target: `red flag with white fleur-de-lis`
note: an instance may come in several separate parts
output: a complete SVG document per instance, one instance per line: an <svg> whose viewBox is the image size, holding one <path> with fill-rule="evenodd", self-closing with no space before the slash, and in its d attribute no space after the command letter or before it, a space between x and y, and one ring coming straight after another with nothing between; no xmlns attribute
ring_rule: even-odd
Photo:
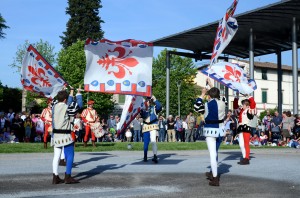
<svg viewBox="0 0 300 198"><path fill-rule="evenodd" d="M84 78L84 91L120 94L145 96L150 97L152 94L152 70L153 48L153 44L141 41L134 40L112 41L104 39L98 41L94 41L88 38L85 43L86 67Z"/></svg>
<svg viewBox="0 0 300 198"><path fill-rule="evenodd" d="M23 60L21 71L21 82L23 86L26 90L38 93L42 96L49 98L54 98L60 90L62 90L64 86L69 85L61 76L42 56L31 44L28 48Z"/></svg>

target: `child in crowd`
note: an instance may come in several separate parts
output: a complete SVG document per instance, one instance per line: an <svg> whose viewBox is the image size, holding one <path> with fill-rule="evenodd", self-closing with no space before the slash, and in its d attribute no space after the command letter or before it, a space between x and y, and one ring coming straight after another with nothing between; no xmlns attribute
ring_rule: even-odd
<svg viewBox="0 0 300 198"><path fill-rule="evenodd" d="M269 136L265 135L266 134L262 131L261 131L260 135L260 139L259 137L261 145L267 145L268 137Z"/></svg>
<svg viewBox="0 0 300 198"><path fill-rule="evenodd" d="M36 134L38 135L36 136L34 141L37 142L41 142L41 135L40 134Z"/></svg>
<svg viewBox="0 0 300 198"><path fill-rule="evenodd" d="M127 142L131 142L132 134L130 130L130 128L127 128L125 135L127 140Z"/></svg>
<svg viewBox="0 0 300 198"><path fill-rule="evenodd" d="M32 125L32 123L29 117L28 116L25 120L24 124L25 132L25 142L27 142L27 144L30 140Z"/></svg>
<svg viewBox="0 0 300 198"><path fill-rule="evenodd" d="M226 132L224 140L224 144L228 145L232 145L233 143L233 137L231 132L228 128L228 130L226 130Z"/></svg>
<svg viewBox="0 0 300 198"><path fill-rule="evenodd" d="M256 146L260 146L260 140L258 136L256 135L258 134L254 134L253 138L252 136L250 140L250 145Z"/></svg>

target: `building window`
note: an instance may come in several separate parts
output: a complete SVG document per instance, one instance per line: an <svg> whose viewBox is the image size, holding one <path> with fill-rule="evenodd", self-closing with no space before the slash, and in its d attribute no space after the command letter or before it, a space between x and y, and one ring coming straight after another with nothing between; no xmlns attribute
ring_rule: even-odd
<svg viewBox="0 0 300 198"><path fill-rule="evenodd" d="M119 98L118 103L120 104L124 104L125 102L125 96L127 95L120 95L119 93Z"/></svg>
<svg viewBox="0 0 300 198"><path fill-rule="evenodd" d="M267 103L267 90L262 90L262 103Z"/></svg>
<svg viewBox="0 0 300 198"><path fill-rule="evenodd" d="M267 69L262 69L262 79L264 80L268 80L267 75Z"/></svg>

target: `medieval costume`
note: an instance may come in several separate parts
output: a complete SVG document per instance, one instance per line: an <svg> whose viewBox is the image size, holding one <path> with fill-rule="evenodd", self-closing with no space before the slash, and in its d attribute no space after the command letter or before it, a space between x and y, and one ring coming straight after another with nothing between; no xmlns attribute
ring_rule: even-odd
<svg viewBox="0 0 300 198"><path fill-rule="evenodd" d="M249 99L246 99L242 101L243 108L239 108L237 96L234 100L233 107L234 105L235 114L240 117L238 117L238 126L237 133L239 133L239 144L243 157L238 163L241 165L245 165L249 164L250 156L250 147L249 142L250 144L250 138L252 133L251 128L251 121L256 113L256 102L255 102L253 97L249 97Z"/></svg>
<svg viewBox="0 0 300 198"><path fill-rule="evenodd" d="M93 125L97 120L98 116L96 110L94 109L93 108L94 101L93 100L89 100L87 104L88 104L88 108L84 109L81 115L83 121L85 126L84 146L85 147L87 146L87 142L89 139L89 135L91 134L92 139L92 143L94 147L96 146L95 143L96 140L95 135L91 130L91 125Z"/></svg>
<svg viewBox="0 0 300 198"><path fill-rule="evenodd" d="M144 162L147 162L147 159L148 147L151 140L152 145L152 149L154 156L152 160L154 163L158 163L157 152L157 146L156 142L157 130L159 129L158 124L158 115L157 115L162 109L161 103L160 103L153 95L151 99L148 98L146 102L146 108L142 110L141 111L141 116L143 119L143 126L142 131L143 135L144 147Z"/></svg>
<svg viewBox="0 0 300 198"><path fill-rule="evenodd" d="M53 184L58 184L63 182L67 184L78 183L78 181L71 177L71 173L73 164L74 156L74 144L73 140L71 136L72 124L74 120L74 117L76 113L82 105L82 95L78 93L76 96L76 101L73 101L72 95L74 90L71 90L71 94L69 95L64 91L60 91L57 95L58 103L54 105L52 109L53 117L52 116L53 137L52 142L54 146L53 171ZM64 181L59 178L58 173L58 168L59 160L61 153L64 148L64 152L66 160L66 168L65 177ZM68 102L65 101L68 99Z"/></svg>
<svg viewBox="0 0 300 198"><path fill-rule="evenodd" d="M210 157L211 171L206 173L206 175L210 181L208 185L215 186L219 186L219 180L217 167L218 165L218 151L219 147L222 142L222 139L225 134L223 127L223 120L225 116L225 102L219 99L220 97L220 90L214 87L209 90L205 88L202 90L202 95L197 100L195 106L195 110L204 114L205 123L204 124L204 135L206 138L207 146L209 151ZM204 104L204 97L207 92L208 96L208 101Z"/></svg>

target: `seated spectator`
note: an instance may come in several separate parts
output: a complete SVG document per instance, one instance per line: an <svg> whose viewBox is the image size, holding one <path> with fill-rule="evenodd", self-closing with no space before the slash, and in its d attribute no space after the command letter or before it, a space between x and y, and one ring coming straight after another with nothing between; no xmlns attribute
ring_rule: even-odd
<svg viewBox="0 0 300 198"><path fill-rule="evenodd" d="M4 139L4 134L2 133L0 133L0 143L4 143L5 142Z"/></svg>
<svg viewBox="0 0 300 198"><path fill-rule="evenodd" d="M256 146L260 146L260 140L258 136L256 135L258 134L254 134L253 138L252 136L250 140L250 145Z"/></svg>
<svg viewBox="0 0 300 198"><path fill-rule="evenodd" d="M265 135L266 134L262 131L261 131L260 135L260 139L259 137L261 145L267 145L268 137L269 136Z"/></svg>
<svg viewBox="0 0 300 198"><path fill-rule="evenodd" d="M239 134L238 134L234 137L233 141L233 145L239 145Z"/></svg>
<svg viewBox="0 0 300 198"><path fill-rule="evenodd" d="M38 135L36 136L34 141L37 142L41 142L42 139L40 134L36 134Z"/></svg>
<svg viewBox="0 0 300 198"><path fill-rule="evenodd" d="M298 137L294 135L292 136L291 137L291 138L287 145L292 148L298 148L299 150L300 146L300 138L296 138Z"/></svg>
<svg viewBox="0 0 300 198"><path fill-rule="evenodd" d="M233 137L231 131L228 129L227 128L224 140L224 144L228 145L232 145L233 143Z"/></svg>

